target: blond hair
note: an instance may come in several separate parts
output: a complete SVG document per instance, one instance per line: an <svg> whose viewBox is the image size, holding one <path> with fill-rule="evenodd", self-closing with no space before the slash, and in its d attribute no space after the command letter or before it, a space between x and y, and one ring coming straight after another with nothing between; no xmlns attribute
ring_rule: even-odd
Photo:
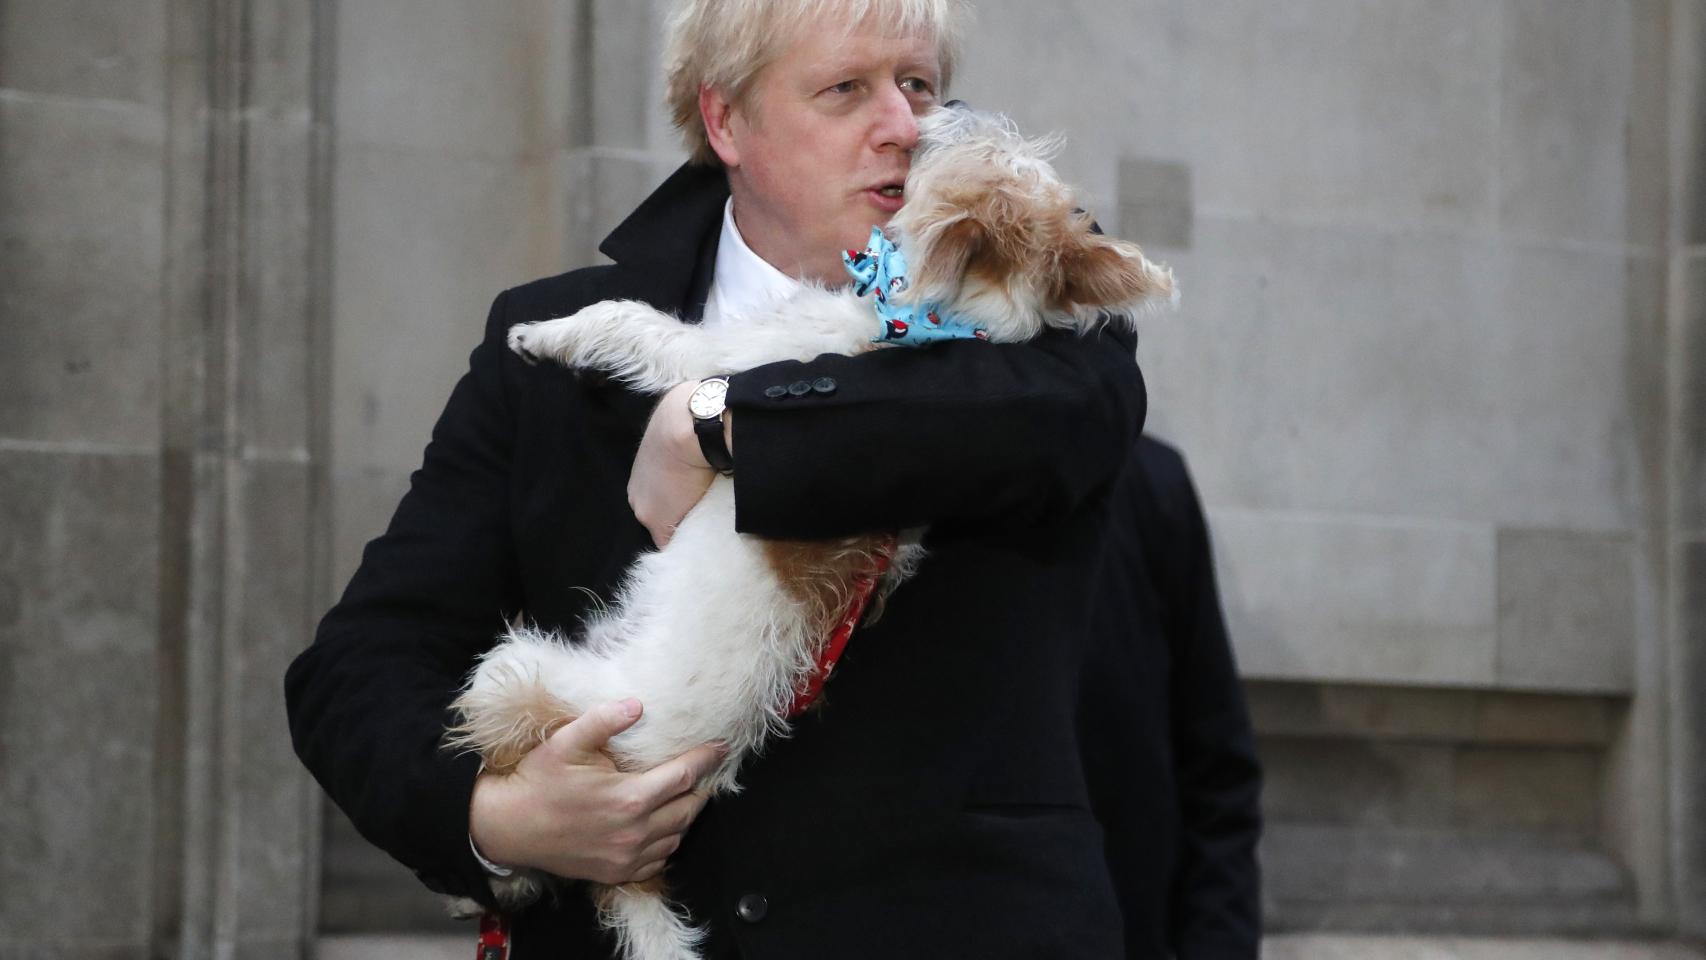
<svg viewBox="0 0 1706 960"><path fill-rule="evenodd" d="M811 25L834 16L850 30L872 18L894 31L891 35L927 37L935 40L941 74L938 87L945 91L953 71L965 9L964 0L682 0L667 23L665 49L666 99L674 122L695 162L715 166L721 163L710 146L699 106L700 89L707 86L721 91L733 104L744 105L755 77Z"/></svg>

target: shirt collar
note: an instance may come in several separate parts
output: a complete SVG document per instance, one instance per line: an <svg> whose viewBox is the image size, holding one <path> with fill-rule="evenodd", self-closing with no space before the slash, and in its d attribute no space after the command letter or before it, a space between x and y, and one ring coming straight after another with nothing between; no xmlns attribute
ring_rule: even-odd
<svg viewBox="0 0 1706 960"><path fill-rule="evenodd" d="M742 237L735 222L732 197L725 202L711 290L705 310L705 322L714 323L746 314L793 295L801 288L800 282L788 276L751 250Z"/></svg>

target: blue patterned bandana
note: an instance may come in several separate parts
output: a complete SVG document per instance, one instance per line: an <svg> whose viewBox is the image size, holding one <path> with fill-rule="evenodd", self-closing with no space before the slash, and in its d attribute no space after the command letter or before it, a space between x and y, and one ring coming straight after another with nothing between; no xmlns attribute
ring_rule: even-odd
<svg viewBox="0 0 1706 960"><path fill-rule="evenodd" d="M889 297L908 289L907 268L903 255L878 227L873 227L870 240L864 251L846 250L842 256L844 266L853 279L855 296L875 290L874 308L884 329L872 342L917 345L952 339L987 339L986 331L949 317L944 320L931 304L906 306L890 303Z"/></svg>

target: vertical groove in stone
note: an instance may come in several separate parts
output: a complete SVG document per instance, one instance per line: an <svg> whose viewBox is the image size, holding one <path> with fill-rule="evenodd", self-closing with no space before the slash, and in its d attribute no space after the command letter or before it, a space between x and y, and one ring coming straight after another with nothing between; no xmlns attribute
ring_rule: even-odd
<svg viewBox="0 0 1706 960"><path fill-rule="evenodd" d="M566 146L571 150L592 146L594 142L593 118L594 114L594 85L596 81L592 67L595 59L594 38L595 25L592 0L566 0L571 6L571 20L573 24L568 52L571 90L566 135Z"/></svg>
<svg viewBox="0 0 1706 960"><path fill-rule="evenodd" d="M1706 691L1699 685L1706 672L1706 604L1701 604L1703 566L1696 511L1706 494L1695 488L1702 480L1693 469L1701 448L1700 431L1706 427L1706 378L1699 371L1706 358L1706 267L1699 258L1700 198L1706 195L1706 179L1699 164L1706 152L1700 111L1706 108L1706 5L1697 0L1674 0L1671 6L1672 45L1669 51L1671 105L1669 110L1670 216L1666 250L1671 269L1668 297L1666 399L1668 481L1665 550L1668 565L1666 619L1669 685L1669 843L1675 926L1684 935L1706 937L1706 793Z"/></svg>
<svg viewBox="0 0 1706 960"><path fill-rule="evenodd" d="M330 455L331 451L332 313L334 218L336 46L336 0L311 0L310 83L308 265L307 372L308 396L307 449L310 462L308 493L309 538L305 622L312 625L333 600ZM312 943L318 934L319 913L322 792L310 777L300 777L300 801L306 826L300 896L304 905L299 935L303 943Z"/></svg>
<svg viewBox="0 0 1706 960"><path fill-rule="evenodd" d="M190 765L187 747L193 564L195 549L191 535L196 507L195 458L199 385L202 379L201 326L210 306L206 268L209 144L205 115L210 87L207 60L211 25L204 0L171 0L168 6L166 84L165 227L161 391L162 453L160 529L160 615L157 665L160 696L155 732L156 752L153 897L151 955L161 957L184 955L187 944L185 906L191 883L188 856L191 840L187 818Z"/></svg>

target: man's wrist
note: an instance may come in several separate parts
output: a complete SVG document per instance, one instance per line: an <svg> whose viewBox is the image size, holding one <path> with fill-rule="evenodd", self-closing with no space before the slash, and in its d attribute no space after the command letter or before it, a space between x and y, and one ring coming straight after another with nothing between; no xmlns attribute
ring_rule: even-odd
<svg viewBox="0 0 1706 960"><path fill-rule="evenodd" d="M515 870L495 863L487 858L480 850L470 832L469 837L469 845L474 857L489 876L496 878L507 878L514 875Z"/></svg>
<svg viewBox="0 0 1706 960"><path fill-rule="evenodd" d="M732 475L734 466L728 436L725 399L729 385L728 376L713 376L700 381L690 392L687 404L700 454L709 466L725 476Z"/></svg>

